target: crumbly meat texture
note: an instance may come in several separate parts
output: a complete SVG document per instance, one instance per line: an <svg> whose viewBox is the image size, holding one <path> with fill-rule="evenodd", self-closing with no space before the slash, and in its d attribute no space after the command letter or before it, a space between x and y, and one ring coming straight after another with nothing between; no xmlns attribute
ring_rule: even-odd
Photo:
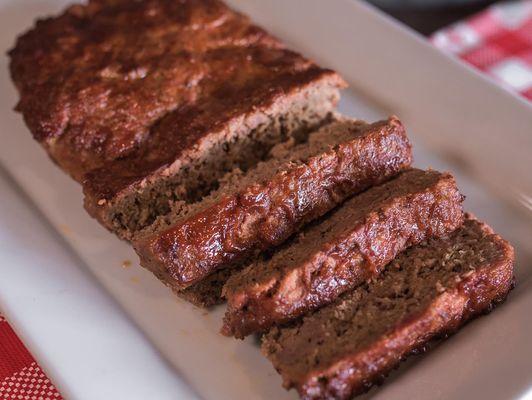
<svg viewBox="0 0 532 400"><path fill-rule="evenodd" d="M240 338L254 332L265 330L275 324L281 324L331 302L342 293L378 275L382 270L399 252L428 238L442 236L458 228L463 222L462 197L457 188L455 180L450 174L414 169L402 173L396 178L379 186L374 187L348 201L327 218L304 230L282 249L276 252L271 259L260 261L251 265L229 279L223 292L228 302L222 333Z"/></svg>
<svg viewBox="0 0 532 400"><path fill-rule="evenodd" d="M286 388L296 388L303 399L348 399L367 390L374 382L378 382L409 353L424 346L431 339L451 333L473 316L486 310L494 303L504 299L512 285L514 256L512 247L484 224L468 217L463 226L447 237L427 241L404 252L388 265L381 277L344 295L334 303L285 328L274 328L263 337L262 350L282 376Z"/></svg>
<svg viewBox="0 0 532 400"><path fill-rule="evenodd" d="M217 0L145 1L113 0L91 0L87 4L70 6L62 15L39 20L35 27L20 37L11 52L10 72L21 96L17 106L34 136L46 149L55 162L78 181L83 182L87 209L107 227L114 230L114 222L107 219L108 210L124 200L131 209L139 202L139 220L153 207L136 198L142 193L159 190L153 202L165 203L165 192L177 192L176 186L187 182L177 196L200 191L202 187L212 188L223 174L234 167L256 162L276 141L307 125L317 124L331 112L338 99L338 89L346 84L333 71L321 68L294 52L243 16ZM177 175L179 179L168 185L159 185Z"/></svg>
<svg viewBox="0 0 532 400"><path fill-rule="evenodd" d="M230 269L224 269L216 272L196 284L191 286L184 290L174 292L179 297L200 308L209 308L223 303L222 290L223 286L234 270Z"/></svg>
<svg viewBox="0 0 532 400"><path fill-rule="evenodd" d="M189 212L186 218L167 229L134 242L135 248L141 259L141 264L152 271L164 282L178 290L193 285L212 273L247 256L250 252L267 250L280 244L306 223L321 216L351 195L390 178L409 166L411 162L411 148L401 123L395 118L371 124L352 120L334 122L311 135L308 142L294 147L281 145L273 149L274 156L266 163L262 163L246 174L229 177L220 190L198 204L200 211Z"/></svg>
<svg viewBox="0 0 532 400"><path fill-rule="evenodd" d="M181 291L174 291L177 296L189 302L198 307L207 309L224 303L225 299L222 294L223 287L229 278L245 266L241 263L219 270L197 283Z"/></svg>
<svg viewBox="0 0 532 400"><path fill-rule="evenodd" d="M338 90L326 82L315 82L273 103L269 108L240 116L218 131L212 133L199 145L193 148L173 163L158 169L144 178L140 177L133 183L124 185L119 191L106 195L93 185L95 180L88 178L84 183L84 202L86 210L102 224L121 238L131 241L160 217L171 216L177 206L186 206L193 205L218 188L225 175L230 174L235 170L247 171L259 163L269 159L270 150L279 142L292 141L299 143L305 142L308 134L321 126L328 124L334 117L332 111L339 97ZM114 180L117 175L111 170L101 168L94 172L100 188L106 185L105 180Z"/></svg>

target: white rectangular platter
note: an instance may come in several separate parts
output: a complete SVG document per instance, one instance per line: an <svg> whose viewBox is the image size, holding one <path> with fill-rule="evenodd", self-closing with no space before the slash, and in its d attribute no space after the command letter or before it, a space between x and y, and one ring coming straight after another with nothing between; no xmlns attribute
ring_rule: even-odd
<svg viewBox="0 0 532 400"><path fill-rule="evenodd" d="M165 399L178 398L227 399L294 399L298 396L281 388L281 380L260 353L254 337L241 342L218 335L223 307L207 313L177 299L147 271L140 268L133 250L100 227L83 211L80 187L56 168L33 140L18 115L11 111L18 97L8 77L6 50L13 44L15 35L28 28L36 17L59 11L67 3L62 0L0 0L0 190L0 306L67 398L86 399ZM485 318L478 319L430 353L416 358L391 375L387 384L368 393L367 398L422 399L513 399L524 398L532 392L532 269L532 155L532 109L528 103L493 85L475 72L431 48L425 41L364 4L353 0L234 0L230 2L300 51L339 71L350 83L339 108L348 115L373 120L394 112L404 121L415 146L416 166L451 170L457 177L469 210L484 219L515 245L517 252L517 286L506 303ZM133 262L130 268L122 268L125 261Z"/></svg>

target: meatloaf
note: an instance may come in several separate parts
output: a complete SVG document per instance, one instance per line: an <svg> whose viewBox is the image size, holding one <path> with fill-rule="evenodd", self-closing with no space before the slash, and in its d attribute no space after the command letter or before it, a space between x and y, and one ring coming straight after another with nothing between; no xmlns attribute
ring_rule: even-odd
<svg viewBox="0 0 532 400"><path fill-rule="evenodd" d="M58 16L39 20L32 29L20 37L9 54L11 75L20 93L20 100L16 108L23 116L32 133L58 165L83 185L86 209L108 228L127 240L130 233L148 225L159 215L169 212L172 200L193 201L213 190L225 173L237 167L246 169L260 161L274 144L287 138L303 139L308 129L322 124L334 108L344 81L333 71L323 68L285 47L282 43L218 0L143 0L90 0L88 4L71 6Z"/></svg>
<svg viewBox="0 0 532 400"><path fill-rule="evenodd" d="M134 241L134 245L143 266L151 270L164 282L176 290L183 289L198 282L217 270L248 256L257 251L263 251L278 245L284 241L304 224L324 214L352 194L389 179L411 164L411 148L403 127L397 118L393 117L388 120L370 124L357 120L343 119L329 124L310 135L308 141L294 146L290 141L274 147L270 159L243 173L239 171L226 175L219 190L194 205L183 206L171 215L174 219L174 224L163 218L162 225L170 224L170 228L158 229Z"/></svg>
<svg viewBox="0 0 532 400"><path fill-rule="evenodd" d="M452 175L431 170L412 169L401 174L396 178L384 184L372 188L348 201L331 215L305 230L270 258L254 263L229 279L223 293L228 303L222 333L240 338L251 333L264 330L275 324L282 324L305 313L331 302L342 293L378 275L386 264L392 260L401 251L430 237L437 237L450 233L463 223L462 199Z"/></svg>
<svg viewBox="0 0 532 400"><path fill-rule="evenodd" d="M374 383L379 381L409 353L424 347L432 338L450 334L473 316L489 309L490 305L505 298L512 285L514 256L512 247L484 224L468 217L463 226L449 236L429 240L404 252L387 266L381 277L342 296L335 302L285 328L274 328L263 337L262 350L282 376L286 388L296 388L303 399L347 399L366 390Z"/></svg>
<svg viewBox="0 0 532 400"><path fill-rule="evenodd" d="M200 308L210 308L216 305L223 304L224 300L222 293L223 287L229 278L231 276L243 266L239 264L237 265L219 270L203 279L199 282L183 290L174 290L175 295Z"/></svg>

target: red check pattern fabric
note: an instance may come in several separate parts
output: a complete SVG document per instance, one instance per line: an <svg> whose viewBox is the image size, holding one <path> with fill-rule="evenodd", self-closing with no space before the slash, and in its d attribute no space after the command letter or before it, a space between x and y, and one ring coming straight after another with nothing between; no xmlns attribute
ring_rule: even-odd
<svg viewBox="0 0 532 400"><path fill-rule="evenodd" d="M518 92L526 98L532 101L532 0L499 3L465 21L459 22L432 35L431 42L437 47L467 62L494 79L507 89Z"/></svg>
<svg viewBox="0 0 532 400"><path fill-rule="evenodd" d="M4 317L0 315L0 400L59 400L63 398L41 369L7 322Z"/></svg>

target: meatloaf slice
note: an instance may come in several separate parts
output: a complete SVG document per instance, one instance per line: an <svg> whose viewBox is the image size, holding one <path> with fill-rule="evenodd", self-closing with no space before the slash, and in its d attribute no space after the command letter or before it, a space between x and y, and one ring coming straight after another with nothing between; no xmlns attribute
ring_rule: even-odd
<svg viewBox="0 0 532 400"><path fill-rule="evenodd" d="M225 173L236 167L248 168L260 160L276 142L289 137L303 138L308 127L319 126L333 109L339 98L339 89L346 84L335 72L323 68L285 47L282 43L218 0L150 0L140 1L118 0L91 0L86 4L73 5L58 16L39 20L32 29L20 37L11 52L10 72L21 96L17 107L35 137L58 165L83 185L87 210L102 223L122 237L151 223L157 215L170 211L169 201L196 199L208 193Z"/></svg>
<svg viewBox="0 0 532 400"><path fill-rule="evenodd" d="M224 285L232 274L236 271L232 268L224 268L213 273L197 283L183 290L175 291L175 294L179 297L198 307L205 308L209 308L223 303L222 290Z"/></svg>
<svg viewBox="0 0 532 400"><path fill-rule="evenodd" d="M490 305L505 298L512 285L514 256L512 247L483 223L468 217L463 226L449 236L429 240L404 252L387 266L382 276L343 295L335 302L285 328L274 328L263 337L262 350L282 376L285 388L296 388L303 399L347 399L368 389L374 382L379 381L410 352L423 347L433 338L451 333L473 316L489 309Z"/></svg>
<svg viewBox="0 0 532 400"><path fill-rule="evenodd" d="M390 178L409 166L411 162L411 148L402 125L394 116L390 120L369 124L359 121L346 119L334 122L311 134L308 142L294 146L289 142L276 146L269 161L261 163L246 173L235 172L227 176L218 191L194 205L182 207L173 214L175 221L161 221L163 225L170 223L170 227L142 237L133 243L143 266L154 272L161 280L177 290L185 288L203 279L215 271L246 257L258 250L262 251L280 244L304 224L322 215L351 195Z"/></svg>
<svg viewBox="0 0 532 400"><path fill-rule="evenodd" d="M222 333L240 338L253 332L264 330L275 324L281 324L332 301L342 293L378 275L386 264L396 257L399 252L430 237L437 237L450 233L463 223L462 197L458 190L454 179L450 174L412 169L385 184L372 188L348 201L327 218L303 231L290 243L275 253L271 259L256 262L230 278L224 288L223 293L228 302Z"/></svg>

